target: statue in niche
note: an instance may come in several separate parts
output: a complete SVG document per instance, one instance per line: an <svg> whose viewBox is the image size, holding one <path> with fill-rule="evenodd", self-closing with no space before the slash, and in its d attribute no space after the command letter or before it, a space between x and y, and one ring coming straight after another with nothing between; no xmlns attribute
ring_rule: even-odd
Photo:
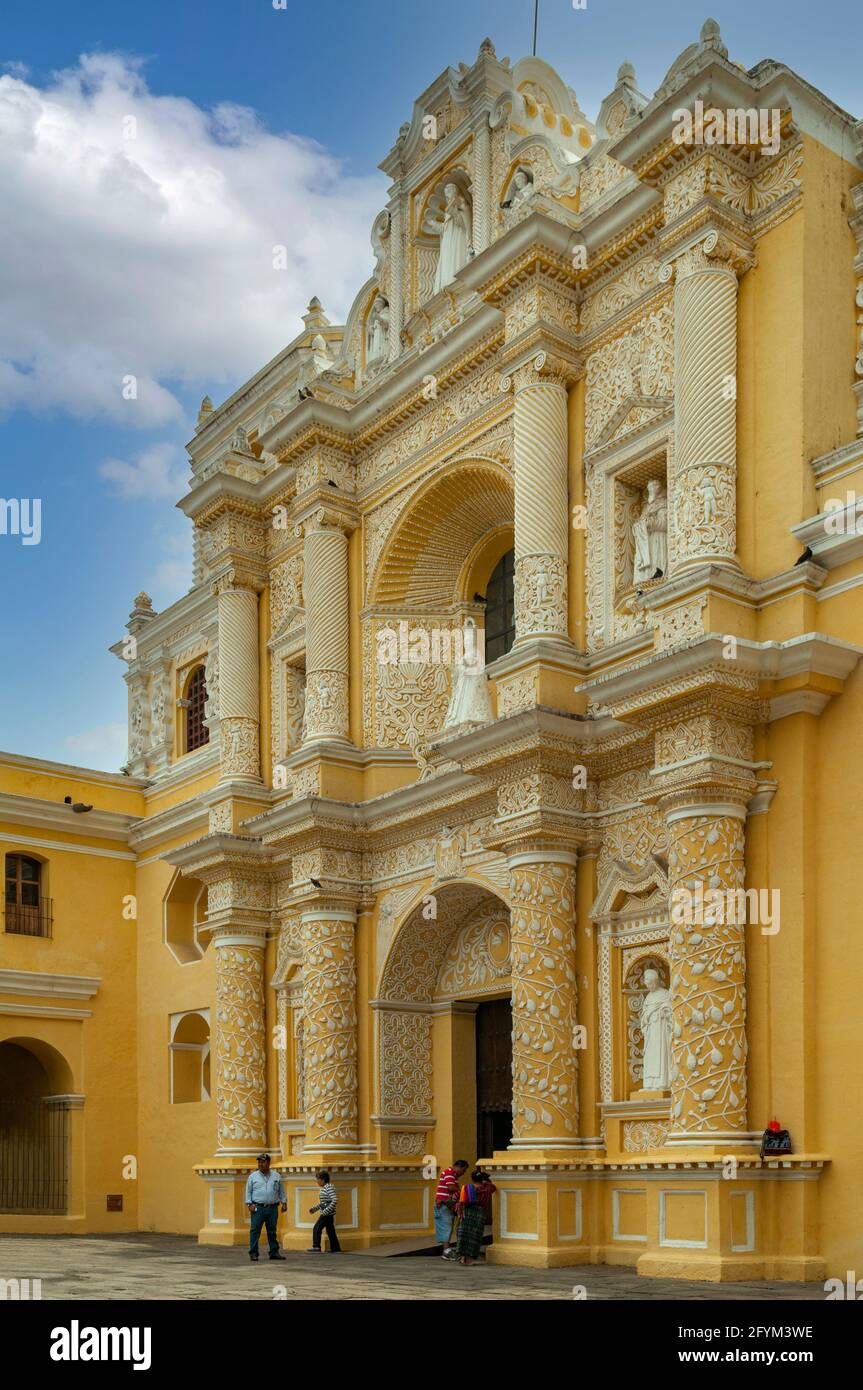
<svg viewBox="0 0 863 1390"><path fill-rule="evenodd" d="M488 684L474 620L468 617L465 622L464 647L463 658L456 663L451 697L444 721L443 729L454 728L467 723L490 723L493 718Z"/></svg>
<svg viewBox="0 0 863 1390"><path fill-rule="evenodd" d="M377 293L370 311L367 324L366 355L367 367L384 361L388 355L389 347L390 313L389 305L383 295Z"/></svg>
<svg viewBox="0 0 863 1390"><path fill-rule="evenodd" d="M666 573L668 561L667 548L667 529L668 523L667 496L664 486L659 480L648 481L645 500L640 513L633 525L633 534L635 547L633 577L636 583L661 577Z"/></svg>
<svg viewBox="0 0 863 1390"><path fill-rule="evenodd" d="M524 169L518 168L514 174L511 193L508 206L511 210L520 207L531 201L535 194L536 190L532 176Z"/></svg>
<svg viewBox="0 0 863 1390"><path fill-rule="evenodd" d="M647 1090L665 1090L670 1087L671 1067L672 1013L670 991L662 986L657 969L649 968L644 971L643 981L646 991L641 1010L639 1022L644 1041L642 1087Z"/></svg>
<svg viewBox="0 0 863 1390"><path fill-rule="evenodd" d="M435 294L452 282L458 272L468 263L471 235L471 211L468 203L455 183L446 183L444 191L444 203L442 211L434 220L441 225L439 254L434 284Z"/></svg>

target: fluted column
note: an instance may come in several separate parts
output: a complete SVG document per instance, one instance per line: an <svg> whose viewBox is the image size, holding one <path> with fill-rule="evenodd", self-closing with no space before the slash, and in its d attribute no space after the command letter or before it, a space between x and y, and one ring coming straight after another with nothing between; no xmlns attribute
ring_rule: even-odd
<svg viewBox="0 0 863 1390"><path fill-rule="evenodd" d="M532 362L513 372L514 389L515 572L516 643L544 635L567 637L568 471L567 448L567 388L560 378L541 375L547 364L545 353L539 353Z"/></svg>
<svg viewBox="0 0 863 1390"><path fill-rule="evenodd" d="M232 570L215 582L218 604L219 696L221 771L222 778L243 778L260 780L260 741L258 595L251 583L244 583Z"/></svg>
<svg viewBox="0 0 863 1390"><path fill-rule="evenodd" d="M511 896L511 958L513 1030L513 1148L558 1148L574 1146L578 1130L577 1055L575 1040L577 989L575 966L574 852L540 849L511 854L508 858Z"/></svg>
<svg viewBox="0 0 863 1390"><path fill-rule="evenodd" d="M214 1043L218 1155L255 1156L266 1144L266 1057L264 974L264 935L225 927L214 932L216 964L216 1023Z"/></svg>
<svg viewBox="0 0 863 1390"><path fill-rule="evenodd" d="M302 913L303 961L303 1040L305 1091L305 1151L335 1152L356 1148L358 1102L355 934L356 912L351 910L318 908Z"/></svg>
<svg viewBox="0 0 863 1390"><path fill-rule="evenodd" d="M673 263L675 278L675 428L674 473L671 483L672 573L710 561L734 563L736 550L736 382L737 360L737 274L732 261L732 249L712 231L700 244L682 251ZM670 264L663 273L667 279L673 271Z"/></svg>
<svg viewBox="0 0 863 1390"><path fill-rule="evenodd" d="M669 835L669 888L671 908L670 957L673 1031L669 1145L695 1147L749 1143L747 1129L746 953L744 916L724 893L741 889L745 880L744 849L745 801L696 800L697 793L680 792L664 801ZM724 895L726 907L718 909L717 890Z"/></svg>
<svg viewBox="0 0 863 1390"><path fill-rule="evenodd" d="M306 697L303 742L327 738L347 739L349 732L349 612L348 537L338 524L329 524L318 520L306 524L304 543L304 586L306 606Z"/></svg>

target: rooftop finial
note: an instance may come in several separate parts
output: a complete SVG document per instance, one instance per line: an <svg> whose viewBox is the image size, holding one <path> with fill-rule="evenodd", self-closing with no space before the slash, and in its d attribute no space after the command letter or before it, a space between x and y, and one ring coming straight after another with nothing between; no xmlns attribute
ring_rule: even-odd
<svg viewBox="0 0 863 1390"><path fill-rule="evenodd" d="M633 64L626 60L619 68L617 75L617 84L634 84L636 76Z"/></svg>

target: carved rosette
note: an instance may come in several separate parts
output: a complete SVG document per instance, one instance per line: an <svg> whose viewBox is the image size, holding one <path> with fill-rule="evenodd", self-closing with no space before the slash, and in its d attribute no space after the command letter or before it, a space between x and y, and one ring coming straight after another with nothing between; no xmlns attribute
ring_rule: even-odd
<svg viewBox="0 0 863 1390"><path fill-rule="evenodd" d="M511 958L513 1029L513 1146L526 1148L569 1147L575 1142L578 1121L577 1064L575 1037L577 991L575 965L574 855L564 852L541 851L514 855L509 859L511 894Z"/></svg>
<svg viewBox="0 0 863 1390"><path fill-rule="evenodd" d="M736 448L737 274L731 259L733 250L711 232L701 244L684 250L675 260L675 463L670 521L673 540L670 549L675 572L706 561L734 562L736 550Z"/></svg>
<svg viewBox="0 0 863 1390"><path fill-rule="evenodd" d="M672 922L670 942L671 986L673 1015L670 1144L694 1145L742 1139L747 1128L745 926L734 920L709 921L710 890L737 890L744 885L744 806L725 805L671 808L667 814L669 833L669 888L672 906L679 901L676 891L685 888L692 896L693 910L688 921ZM705 912L698 908L700 890L705 896ZM734 911L717 914L723 918L735 917Z"/></svg>
<svg viewBox="0 0 863 1390"><path fill-rule="evenodd" d="M349 911L319 911L303 912L303 1044L305 1075L305 1149L324 1149L356 1144L357 1137L357 1034L355 950L354 943L355 915Z"/></svg>
<svg viewBox="0 0 863 1390"><path fill-rule="evenodd" d="M219 1153L255 1154L266 1142L265 1012L263 968L264 940L230 933L216 939L216 1104Z"/></svg>

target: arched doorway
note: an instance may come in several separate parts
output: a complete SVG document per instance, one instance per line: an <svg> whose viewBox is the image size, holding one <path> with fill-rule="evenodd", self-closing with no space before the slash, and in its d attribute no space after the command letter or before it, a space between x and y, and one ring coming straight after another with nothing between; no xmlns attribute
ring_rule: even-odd
<svg viewBox="0 0 863 1390"><path fill-rule="evenodd" d="M28 1039L14 1039L0 1043L0 1211L8 1213L22 1212L63 1213L68 1210L69 1156L69 1093L71 1089L71 1074L63 1057L47 1044Z"/></svg>
<svg viewBox="0 0 863 1390"><path fill-rule="evenodd" d="M382 971L378 1002L378 1089L380 1122L390 1133L390 1152L432 1152L449 1162L452 1157L487 1158L510 1143L512 1131L511 1008L508 906L495 892L472 880L435 885L408 914L395 934Z"/></svg>

